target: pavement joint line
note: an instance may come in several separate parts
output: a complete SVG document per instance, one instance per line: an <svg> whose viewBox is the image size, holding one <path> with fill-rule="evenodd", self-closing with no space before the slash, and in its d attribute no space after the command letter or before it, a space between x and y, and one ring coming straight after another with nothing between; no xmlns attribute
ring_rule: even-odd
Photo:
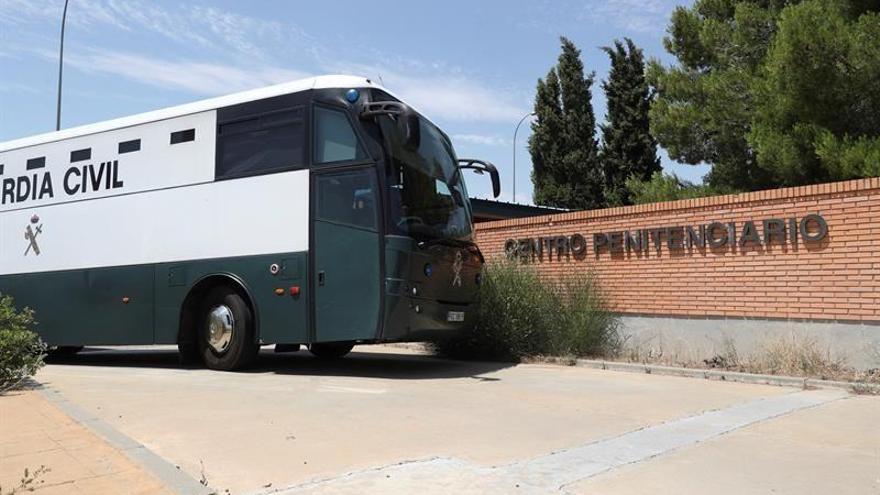
<svg viewBox="0 0 880 495"><path fill-rule="evenodd" d="M482 466L459 458L435 457L421 460L401 461L332 477L316 479L286 487L256 493L261 494L292 495L300 493L311 493L323 487L333 489L333 483L350 481L368 483L371 477L393 474L397 477L405 470L413 478L426 475L439 476L446 474L464 478L466 473L478 480L494 480L493 488L499 493L509 493L515 485L518 494L539 494L565 492L566 486L630 465L645 462L663 455L700 444L738 430L797 412L848 398L849 394L840 390L805 390L752 400L667 421L659 424L642 427L616 436L596 440L579 446L551 452L540 456L497 466Z"/></svg>
<svg viewBox="0 0 880 495"><path fill-rule="evenodd" d="M131 460L157 478L169 489L180 495L216 495L216 491L203 485L182 470L130 437L115 429L108 423L66 399L59 391L44 385L37 390L50 402L72 419L85 427L112 446L122 452Z"/></svg>
<svg viewBox="0 0 880 495"><path fill-rule="evenodd" d="M609 361L584 359L577 359L575 364L579 367L610 371L661 375L743 383L790 387L846 390L863 389L876 393L880 393L880 384L853 382L846 382L780 375L770 375L708 369L689 368L639 363L625 363Z"/></svg>

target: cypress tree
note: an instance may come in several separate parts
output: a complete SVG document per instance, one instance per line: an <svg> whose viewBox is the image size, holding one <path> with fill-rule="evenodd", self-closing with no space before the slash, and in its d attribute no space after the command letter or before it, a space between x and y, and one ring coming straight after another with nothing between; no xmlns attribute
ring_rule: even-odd
<svg viewBox="0 0 880 495"><path fill-rule="evenodd" d="M553 165L561 162L561 142L558 138L562 132L562 111L560 103L560 92L559 83L555 68L549 71L546 80L538 80L535 104L536 119L532 126L532 134L529 139L529 147L533 165L532 177L533 185L533 199L536 204L543 205L555 204L558 195L556 177L553 172Z"/></svg>
<svg viewBox="0 0 880 495"><path fill-rule="evenodd" d="M590 209L604 206L604 179L598 156L598 146L595 136L595 118L592 106L590 90L594 80L594 73L585 75L579 49L565 37L561 39L562 51L557 64L548 74L545 80L539 79L535 101L536 118L532 125L532 135L528 141L533 163L534 200L537 204L574 209Z"/></svg>
<svg viewBox="0 0 880 495"><path fill-rule="evenodd" d="M651 97L646 79L643 53L629 38L625 38L625 44L615 39L614 47L602 47L610 59L611 67L608 79L602 84L607 100L607 123L601 127L602 133L601 161L603 165L605 178L605 197L610 205L632 204L626 185L627 178L634 177L641 181L649 181L654 173L661 170L660 160L657 156L657 144L650 132L649 114Z"/></svg>

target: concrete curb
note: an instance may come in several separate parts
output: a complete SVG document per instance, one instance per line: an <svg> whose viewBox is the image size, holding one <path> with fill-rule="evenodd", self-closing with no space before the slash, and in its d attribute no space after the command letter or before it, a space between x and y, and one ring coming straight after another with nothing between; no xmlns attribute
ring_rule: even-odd
<svg viewBox="0 0 880 495"><path fill-rule="evenodd" d="M120 432L107 423L67 400L60 392L44 385L38 390L49 402L112 446L124 453L127 457L157 478L169 489L181 495L215 495L217 491L203 485L180 469L135 440Z"/></svg>
<svg viewBox="0 0 880 495"><path fill-rule="evenodd" d="M729 371L697 369L637 363L624 363L585 359L576 359L576 365L587 368L621 372L653 374L733 382L803 388L810 388L833 389L852 391L865 391L875 394L880 394L880 384L872 384L834 381L776 375L764 375Z"/></svg>

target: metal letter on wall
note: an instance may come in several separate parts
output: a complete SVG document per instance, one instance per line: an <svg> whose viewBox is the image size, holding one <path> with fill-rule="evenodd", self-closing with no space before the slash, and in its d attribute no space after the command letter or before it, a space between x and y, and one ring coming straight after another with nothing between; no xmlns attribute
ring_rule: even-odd
<svg viewBox="0 0 880 495"><path fill-rule="evenodd" d="M765 245L770 245L775 238L780 244L785 244L786 240L786 234L785 221L780 219L767 219L763 221L764 241Z"/></svg>
<svg viewBox="0 0 880 495"><path fill-rule="evenodd" d="M602 233L595 233L593 237L594 250L595 254L599 254L601 247L607 246L608 238L606 234Z"/></svg>
<svg viewBox="0 0 880 495"><path fill-rule="evenodd" d="M739 245L742 246L749 242L753 242L756 244L761 244L761 239L756 227L753 221L746 221L743 225L741 235L739 241Z"/></svg>
<svg viewBox="0 0 880 495"><path fill-rule="evenodd" d="M824 218L816 214L809 214L802 219L800 223L800 233L802 238L806 241L814 242L824 239L828 232L828 226ZM812 222L816 224L819 229L815 232L809 232L809 223Z"/></svg>
<svg viewBox="0 0 880 495"><path fill-rule="evenodd" d="M571 236L570 241L569 242L572 254L576 257L582 257L586 252L587 246L587 242L583 235L579 234L575 234Z"/></svg>
<svg viewBox="0 0 880 495"><path fill-rule="evenodd" d="M728 226L719 222L714 222L707 225L705 235L711 248L719 248L724 246L728 243L729 233ZM724 229L724 235L717 237L716 232L717 229Z"/></svg>

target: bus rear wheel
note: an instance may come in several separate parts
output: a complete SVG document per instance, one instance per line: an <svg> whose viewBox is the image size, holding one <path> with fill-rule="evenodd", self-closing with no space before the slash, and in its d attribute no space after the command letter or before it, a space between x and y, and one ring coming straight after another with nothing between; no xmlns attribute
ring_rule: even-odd
<svg viewBox="0 0 880 495"><path fill-rule="evenodd" d="M255 359L259 351L259 346L256 341L254 319L251 309L243 297L231 287L216 287L208 293L202 304L198 343L202 360L208 368L225 371L237 370L247 366Z"/></svg>
<svg viewBox="0 0 880 495"><path fill-rule="evenodd" d="M314 343L309 346L310 353L321 359L338 359L343 357L349 353L353 348L355 344L354 342L331 342L329 343Z"/></svg>

